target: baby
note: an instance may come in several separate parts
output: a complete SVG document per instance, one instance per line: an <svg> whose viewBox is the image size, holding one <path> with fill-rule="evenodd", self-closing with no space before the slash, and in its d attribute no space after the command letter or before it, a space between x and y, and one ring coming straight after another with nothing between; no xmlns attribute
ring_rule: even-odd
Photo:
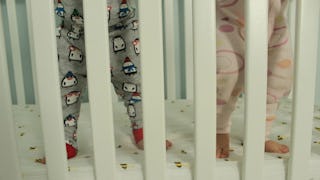
<svg viewBox="0 0 320 180"><path fill-rule="evenodd" d="M141 100L140 73L140 50L138 12L136 8L135 0L107 0L107 6L106 8L109 32L109 36L111 68L111 79L117 94L123 99L132 127L132 131L135 143L139 149L143 149L142 108ZM58 55L59 67L59 74L61 81L61 86L63 118L66 148L68 159L76 156L78 147L77 142L77 131L80 108L80 97L86 85L86 59L85 50L84 27L82 0L54 0L56 20L56 34ZM166 141L166 149L172 146L171 141ZM39 161L45 163L45 158Z"/></svg>
<svg viewBox="0 0 320 180"><path fill-rule="evenodd" d="M244 33L245 29L244 12L244 0L217 0L217 24L216 28L217 34L217 141L216 158L224 158L229 156L229 136L231 123L230 118L231 113L234 111L236 102L239 94L243 92L244 84L244 67L245 37ZM265 152L282 153L286 153L290 150L287 146L268 139L272 122L276 119L275 113L277 109L280 98L289 94L292 83L293 62L291 52L291 46L289 38L288 26L286 20L286 11L288 4L288 0L269 0L268 27L268 66L267 99L266 131Z"/></svg>

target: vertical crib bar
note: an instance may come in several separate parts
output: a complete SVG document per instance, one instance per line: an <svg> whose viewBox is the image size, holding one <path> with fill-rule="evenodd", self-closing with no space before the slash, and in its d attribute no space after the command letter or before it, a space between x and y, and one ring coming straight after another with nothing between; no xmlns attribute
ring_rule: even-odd
<svg viewBox="0 0 320 180"><path fill-rule="evenodd" d="M32 32L33 31L32 27L31 10L31 5L30 1L32 0L26 0L27 19L28 23L28 36L30 52L31 65L32 69L32 77L34 90L34 94L35 104L39 104L38 97L37 81L36 74L36 70L34 50L34 40Z"/></svg>
<svg viewBox="0 0 320 180"><path fill-rule="evenodd" d="M195 105L195 119L196 123L195 130L195 157L194 180L215 180L215 166L216 138L216 52L215 54L216 45L215 28L216 14L215 1L209 0L204 0L202 1L193 1L193 34L194 40L194 79L195 87L194 91L195 93L194 97Z"/></svg>
<svg viewBox="0 0 320 180"><path fill-rule="evenodd" d="M319 20L320 0L311 0L307 1L303 0L297 0L297 7L296 34L295 55L296 59L295 64L294 100L293 113L293 118L291 151L291 155L289 160L288 177L289 180L305 180L310 179L308 169L310 162L311 145L313 116L314 105L315 85L317 50L319 30Z"/></svg>
<svg viewBox="0 0 320 180"><path fill-rule="evenodd" d="M174 2L176 1L170 0L164 0L164 13L165 33L165 45L166 75L166 81L167 87L166 85L167 97L169 99L176 99L176 92L177 94L176 85L176 72L176 64L175 37L175 33L174 12Z"/></svg>
<svg viewBox="0 0 320 180"><path fill-rule="evenodd" d="M7 179L22 180L21 174L21 170L19 164L18 154L16 145L13 116L12 111L12 106L9 82L8 70L5 44L4 39L5 39L4 35L2 17L2 5L0 2L0 48L0 65L0 123L0 128L1 126L0 135L0 143L2 147L0 149L0 179Z"/></svg>
<svg viewBox="0 0 320 180"><path fill-rule="evenodd" d="M291 36L291 42L293 46L295 44L295 35L294 37L295 33L296 29L295 30L296 24L295 26L296 18L296 8L297 0L290 0L289 5L289 9L288 16ZM295 47L291 47L293 48Z"/></svg>
<svg viewBox="0 0 320 180"><path fill-rule="evenodd" d="M145 180L166 180L165 131L164 97L163 58L163 45L162 22L162 6L161 1L140 0L139 3L140 27L141 45L141 61L142 83L143 110L144 132L145 158Z"/></svg>
<svg viewBox="0 0 320 180"><path fill-rule="evenodd" d="M11 42L11 46L13 62L14 74L16 89L17 103L20 104L25 104L25 93L23 76L22 65L21 57L20 44L18 29L19 29L18 26L17 22L15 1L11 0L6 0L7 6L8 17L9 29L10 38Z"/></svg>
<svg viewBox="0 0 320 180"><path fill-rule="evenodd" d="M31 14L32 24L34 43L36 66L39 97L39 103L41 112L42 125L48 172L48 180L67 180L68 178L66 155L64 136L62 118L61 99L60 86L58 76L58 67L57 52L55 32L55 23L53 7L53 1L33 0L31 2Z"/></svg>
<svg viewBox="0 0 320 180"><path fill-rule="evenodd" d="M186 98L189 99L193 99L193 93L194 95L193 86L194 82L193 81L193 75L194 77L193 69L194 65L193 64L193 30L192 13L193 15L192 8L192 0L185 0L184 3L184 30L185 36L184 34L185 44L185 61L186 71L185 75L186 79Z"/></svg>
<svg viewBox="0 0 320 180"><path fill-rule="evenodd" d="M111 82L109 68L109 42L107 26L107 5L105 0L84 0L83 8L84 6L86 52L89 97L92 125L94 149L95 175L97 180L116 179L116 165L115 152L114 131L113 118L112 103L111 88L110 86Z"/></svg>
<svg viewBox="0 0 320 180"><path fill-rule="evenodd" d="M263 179L264 155L265 130L266 108L267 69L268 54L267 51L268 27L267 25L268 21L268 0L262 0L257 3L256 0L247 0L245 2L246 40L246 60L245 65L246 69L245 74L245 90L246 94L245 99L245 131L244 154L244 160L242 163L242 179L249 180L254 180Z"/></svg>

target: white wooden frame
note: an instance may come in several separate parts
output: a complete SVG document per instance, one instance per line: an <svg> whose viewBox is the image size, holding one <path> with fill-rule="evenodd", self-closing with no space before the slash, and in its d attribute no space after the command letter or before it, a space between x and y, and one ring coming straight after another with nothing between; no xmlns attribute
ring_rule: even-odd
<svg viewBox="0 0 320 180"><path fill-rule="evenodd" d="M215 23L203 23L204 18L209 22L215 22L216 16L215 9L215 1L209 0L200 1L193 1L193 25L194 59L193 63L194 71L194 102L195 112L194 117L196 122L195 131L195 155L194 180L201 180L205 179L212 180L216 179L215 176L215 158L213 154L216 150L216 101L208 101L208 99L216 99L216 70L216 52L211 50L215 49L215 45L216 40L215 33ZM213 83L206 83L211 82Z"/></svg>
<svg viewBox="0 0 320 180"><path fill-rule="evenodd" d="M21 57L20 44L19 34L18 29L17 18L16 13L17 15L15 1L10 0L6 0L9 27L10 41L11 46L13 63L14 79L16 88L17 104L25 104L25 91L23 74Z"/></svg>
<svg viewBox="0 0 320 180"><path fill-rule="evenodd" d="M7 61L6 51L4 39L4 32L3 28L0 28L0 48L0 65L0 103L0 127L4 127L0 131L0 142L2 147L0 149L0 160L1 164L0 173L0 179L9 179L22 180L22 176L20 167L20 163L18 157L18 153L15 136L15 128L13 119L11 95L10 91ZM2 5L0 2L0 27L3 27L2 9Z"/></svg>
<svg viewBox="0 0 320 180"><path fill-rule="evenodd" d="M112 103L111 88L110 83L95 83L98 82L111 82L110 72L109 74L106 70L110 69L109 62L106 57L109 57L109 43L107 27L106 10L107 5L105 0L98 0L94 1L90 0L84 0L84 17L85 27L86 53L88 84L90 107L92 123L94 148L95 176L97 180L114 179L119 179L116 172L115 146L114 137L113 118Z"/></svg>
<svg viewBox="0 0 320 180"><path fill-rule="evenodd" d="M317 60L317 52L318 40L316 35L319 31L319 23L320 1L316 0L311 0L307 1L301 0L297 0L297 11L295 42L295 56L296 60L295 65L294 99L293 108L293 120L291 142L291 156L289 160L288 173L288 179L293 180L305 180L309 179L308 168L311 152L311 147L310 142L311 142L314 104L316 68Z"/></svg>
<svg viewBox="0 0 320 180"><path fill-rule="evenodd" d="M167 71L166 80L166 85L167 99L176 99L177 97L177 79L176 64L177 60L176 57L175 36L175 21L174 23L175 15L175 1L169 0L163 0L164 8L163 7L164 15L164 38L165 49L166 53L164 54L166 62L166 73Z"/></svg>
<svg viewBox="0 0 320 180"><path fill-rule="evenodd" d="M244 157L242 165L242 179L250 180L263 178L264 154L265 128L266 106L267 73L268 52L267 54L268 26L268 0L261 0L259 4L254 0L247 0L245 3L245 10L246 31L245 35L246 39L246 49L245 53L246 57L245 68L245 90L246 94L245 99L245 128L244 151ZM259 31L255 28L259 26Z"/></svg>
<svg viewBox="0 0 320 180"><path fill-rule="evenodd" d="M144 129L145 161L144 169L145 167L144 175L145 179L164 180L166 179L166 169L165 126L164 101L164 92L163 51L162 16L162 5L161 1L139 0L140 31L141 47L142 50L140 55L141 57L142 87ZM152 74L157 74L157 76L152 76ZM147 68L149 67L158 67L156 68ZM150 44L154 44L151 47Z"/></svg>
<svg viewBox="0 0 320 180"><path fill-rule="evenodd" d="M186 0L184 4L188 16L185 28L192 27L186 31L187 71L194 75L194 80L186 86L195 88L187 91L187 99L194 99L195 105L195 157L193 169L193 176L195 180L215 180L216 170L215 166L216 162L214 155L215 149L216 122L215 101L206 101L215 98L216 83L207 85L207 81L215 82L215 52L211 51L215 46L215 23L203 23L203 19L215 22L215 1L210 0L196 1ZM55 119L62 119L60 91L59 87L57 58L53 10L53 5L51 1L36 0L28 0L29 23L33 42L34 50L31 55L36 59L34 67L38 70L34 75L37 79L38 100L40 105L49 179L57 179L66 180L70 178L68 172L62 124ZM165 137L163 53L162 10L162 1L139 0L139 5L141 36L142 86L143 96L145 147L144 176L145 180L163 180L167 179L166 164ZM317 49L317 35L319 28L320 0L296 0L297 9L290 11L291 23L295 12L298 17L295 22L295 71L294 102L291 153L289 160L287 180L307 180L309 176L308 166L311 148L311 131L312 125L316 67ZM110 81L110 74L104 70L109 69L109 64L104 57L109 57L108 46L108 35L105 10L106 4L105 0L90 1L84 0L84 12L86 32L85 38L92 40L86 44L89 94L93 133L95 162L95 179L118 179L115 151L112 109L110 84L95 84L94 80L105 82ZM266 107L265 103L266 93L267 41L267 0L263 0L258 3L254 0L246 0L247 9L246 16L247 27L246 70L246 128L241 177L247 180L263 179L264 153L264 135ZM0 141L6 149L2 148L0 153L1 163L0 179L22 179L16 145L14 137L14 128L11 105L6 53L4 48L0 48L0 82L1 86L0 101L1 134ZM8 2L8 8L10 16L9 24L12 47L19 51L19 45L14 3ZM166 30L168 34L165 44L172 48L172 41L173 9L167 9L166 22L170 23ZM18 60L14 66L19 71L17 75L18 89L23 89L22 71L18 52L13 59ZM0 3L0 46L5 47L1 7ZM24 104L24 93L16 91L19 95L18 104ZM174 58L175 51L167 51L167 60ZM166 0L163 7L168 7L174 3L170 0ZM253 60L258 58L266 60L258 63ZM98 119L102 116L107 117L108 121ZM45 78L37 75L44 73L48 75ZM175 90L170 93L170 97L175 97ZM49 79L52 83L50 89L47 84ZM259 31L254 30L259 25ZM199 48L205 43L205 48ZM95 59L94 63L89 59ZM155 66L159 68L149 68ZM106 139L98 138L102 136Z"/></svg>
<svg viewBox="0 0 320 180"><path fill-rule="evenodd" d="M51 180L57 179L64 180L68 180L68 172L65 147L63 124L56 120L59 119L63 119L62 115L60 85L58 77L58 69L57 50L55 32L55 24L53 4L53 1L34 0L30 1L31 9L30 7L31 13L32 25L34 44L34 53L36 69L40 111L44 139L45 151L45 155L47 163L48 175L48 179ZM41 74L46 74L46 76L41 76Z"/></svg>

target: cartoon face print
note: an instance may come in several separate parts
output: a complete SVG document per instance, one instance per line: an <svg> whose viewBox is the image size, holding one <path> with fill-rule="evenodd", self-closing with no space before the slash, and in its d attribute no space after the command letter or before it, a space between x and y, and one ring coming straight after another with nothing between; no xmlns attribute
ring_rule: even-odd
<svg viewBox="0 0 320 180"><path fill-rule="evenodd" d="M129 104L132 104L137 103L141 101L141 98L140 93L136 92L135 92L131 94L133 95L132 96L129 101Z"/></svg>
<svg viewBox="0 0 320 180"><path fill-rule="evenodd" d="M130 12L130 10L127 3L127 0L122 0L122 1L119 8L119 18L123 18L127 16L128 16L128 15Z"/></svg>
<svg viewBox="0 0 320 180"><path fill-rule="evenodd" d="M138 38L136 39L132 42L133 44L135 53L138 55L140 54L140 42Z"/></svg>
<svg viewBox="0 0 320 180"><path fill-rule="evenodd" d="M77 24L73 24L72 26L72 30L71 31L75 33L80 35L83 34L84 31L82 26Z"/></svg>
<svg viewBox="0 0 320 180"><path fill-rule="evenodd" d="M114 30L125 30L127 27L128 26L121 23L119 23L113 26Z"/></svg>
<svg viewBox="0 0 320 180"><path fill-rule="evenodd" d="M127 112L130 118L131 117L136 117L136 112L135 108L133 104L129 104L127 108Z"/></svg>
<svg viewBox="0 0 320 180"><path fill-rule="evenodd" d="M69 51L70 49L69 54L69 61L73 61L80 62L80 64L83 60L83 55L79 48L78 48L74 46L69 46Z"/></svg>
<svg viewBox="0 0 320 180"><path fill-rule="evenodd" d="M131 29L134 30L138 30L139 22L138 20L133 20L135 21L132 21L131 25Z"/></svg>
<svg viewBox="0 0 320 180"><path fill-rule="evenodd" d="M75 86L78 82L77 78L70 70L64 77L61 83L61 87L63 87L63 88Z"/></svg>
<svg viewBox="0 0 320 180"><path fill-rule="evenodd" d="M244 59L242 55L236 52L229 50L218 50L217 53L217 74L234 74L238 73L242 70L244 69Z"/></svg>
<svg viewBox="0 0 320 180"><path fill-rule="evenodd" d="M69 39L78 40L80 39L80 34L78 34L72 31L69 31L67 34L67 35Z"/></svg>
<svg viewBox="0 0 320 180"><path fill-rule="evenodd" d="M55 7L55 12L59 17L63 17L64 19L65 14L65 10L63 4L62 5L61 0L59 0L56 9Z"/></svg>
<svg viewBox="0 0 320 180"><path fill-rule="evenodd" d="M118 36L114 38L113 41L113 48L114 52L118 52L126 49L126 44L124 40L121 36Z"/></svg>
<svg viewBox="0 0 320 180"><path fill-rule="evenodd" d="M74 115L70 114L64 119L64 123L65 127L72 127L77 126L77 119Z"/></svg>
<svg viewBox="0 0 320 180"><path fill-rule="evenodd" d="M76 9L74 9L72 14L71 15L71 19L74 23L79 25L83 25L84 23L83 17L81 16L79 11Z"/></svg>
<svg viewBox="0 0 320 180"><path fill-rule="evenodd" d="M131 76L129 75L133 75L137 73L137 68L132 62L129 57L126 57L122 66L122 70L124 73L125 74Z"/></svg>
<svg viewBox="0 0 320 180"><path fill-rule="evenodd" d="M234 5L239 1L237 0L218 0L218 2L217 2L220 7L229 7Z"/></svg>
<svg viewBox="0 0 320 180"><path fill-rule="evenodd" d="M80 95L80 91L72 91L65 95L65 101L66 105L71 105L75 103L79 100Z"/></svg>
<svg viewBox="0 0 320 180"><path fill-rule="evenodd" d="M123 83L123 85L122 89L126 92L136 92L137 90L137 85L136 84L128 83Z"/></svg>

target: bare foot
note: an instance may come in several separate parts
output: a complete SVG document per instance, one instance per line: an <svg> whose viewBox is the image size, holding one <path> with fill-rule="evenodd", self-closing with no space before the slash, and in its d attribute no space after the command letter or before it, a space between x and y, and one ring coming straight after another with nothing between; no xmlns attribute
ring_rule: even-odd
<svg viewBox="0 0 320 180"><path fill-rule="evenodd" d="M285 144L280 144L274 141L270 140L269 140L265 142L265 152L276 153L280 153L284 154L289 152L289 150L288 146L284 145Z"/></svg>
<svg viewBox="0 0 320 180"><path fill-rule="evenodd" d="M216 158L225 158L229 157L229 153L230 145L229 146L230 139L229 134L217 134L216 137Z"/></svg>
<svg viewBox="0 0 320 180"><path fill-rule="evenodd" d="M139 141L136 145L138 148L139 149L143 150L144 148L144 143L142 139L141 141ZM172 142L171 142L168 140L166 140L166 148L167 150L171 148L172 146Z"/></svg>

